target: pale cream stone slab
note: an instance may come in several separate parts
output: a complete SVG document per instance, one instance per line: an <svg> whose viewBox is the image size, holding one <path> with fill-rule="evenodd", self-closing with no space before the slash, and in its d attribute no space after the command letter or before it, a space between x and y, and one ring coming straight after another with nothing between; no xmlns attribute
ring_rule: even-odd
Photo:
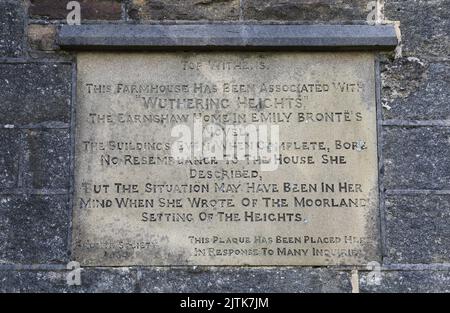
<svg viewBox="0 0 450 313"><path fill-rule="evenodd" d="M379 260L378 175L374 58L372 53L353 52L331 53L265 52L187 53L83 53L78 54L76 120L75 185L72 246L74 259L85 266L172 265L362 265ZM193 126L193 117L201 115L205 127L211 120L223 127L231 125L279 125L282 158L306 160L313 164L281 164L275 171L261 171L261 165L240 161L235 165L220 160L215 164L165 164L171 154L170 147L177 138L170 135L176 125ZM226 177L238 174L256 173L256 177ZM198 199L205 200L199 208L192 204ZM334 156L339 164L324 163ZM164 163L143 164L155 159ZM266 107L255 107L253 103L265 103ZM338 142L350 144L340 150ZM125 192L123 186L136 185ZM214 190L222 183L225 189ZM267 219L257 222L256 216Z"/></svg>

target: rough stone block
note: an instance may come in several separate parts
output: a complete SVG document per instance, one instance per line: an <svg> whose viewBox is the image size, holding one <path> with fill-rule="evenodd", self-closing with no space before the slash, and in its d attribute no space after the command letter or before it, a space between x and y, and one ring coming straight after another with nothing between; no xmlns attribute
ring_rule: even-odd
<svg viewBox="0 0 450 313"><path fill-rule="evenodd" d="M227 268L210 268L186 269L180 268L176 269L162 268L143 269L139 271L139 287L142 292L174 292L178 293L185 292L248 292L252 293L265 292L351 292L350 272L337 271L325 268L304 268Z"/></svg>
<svg viewBox="0 0 450 313"><path fill-rule="evenodd" d="M422 271L382 271L381 280L379 285L367 283L371 281L368 277L368 272L363 272L360 277L360 292L394 293L437 293L450 292L450 271L429 271L426 270Z"/></svg>
<svg viewBox="0 0 450 313"><path fill-rule="evenodd" d="M0 190L7 188L12 188L17 186L18 178L19 161L20 141L20 134L18 130L10 129L0 130L0 146L2 147L0 150Z"/></svg>
<svg viewBox="0 0 450 313"><path fill-rule="evenodd" d="M448 74L450 71L450 64L443 62L425 62L413 57L397 59L393 62L386 62L382 64L382 101L385 106L383 113L385 119L422 120L450 120L450 114L450 78Z"/></svg>
<svg viewBox="0 0 450 313"><path fill-rule="evenodd" d="M109 269L87 268L81 270L81 285L76 285L68 286L67 281L68 271L20 270L0 270L0 292L31 292L35 293L44 292L85 293L133 292L135 287L136 273L132 270L125 268Z"/></svg>
<svg viewBox="0 0 450 313"><path fill-rule="evenodd" d="M182 1L174 0L167 0L163 1L159 0L132 0L128 10L129 17L134 20L235 20L239 19L239 0L186 0Z"/></svg>
<svg viewBox="0 0 450 313"><path fill-rule="evenodd" d="M318 21L322 23L331 22L365 21L370 11L367 7L369 0L363 0L346 1L340 0L337 1L325 0L287 1L288 0L269 0L265 1L255 0L245 0L243 3L243 15L245 20L279 20Z"/></svg>
<svg viewBox="0 0 450 313"><path fill-rule="evenodd" d="M60 292L66 292L69 287L66 282L66 275L68 274L62 271L56 272L51 271L29 270L0 270L0 292L5 293L37 293Z"/></svg>
<svg viewBox="0 0 450 313"><path fill-rule="evenodd" d="M68 246L67 242L69 227L68 196L64 195L58 196L36 195L0 195L0 262L14 264L38 264L67 262L68 258Z"/></svg>
<svg viewBox="0 0 450 313"><path fill-rule="evenodd" d="M71 86L71 68L70 64L34 63L28 64L0 64L0 102L2 106L2 113L0 116L0 125L10 124L11 125L22 125L46 123L68 123L70 114Z"/></svg>
<svg viewBox="0 0 450 313"><path fill-rule="evenodd" d="M388 263L441 263L450 262L450 195L418 195L416 196L389 196L386 200L386 211L385 215L386 223L386 244L387 256L384 260Z"/></svg>
<svg viewBox="0 0 450 313"><path fill-rule="evenodd" d="M447 154L450 150L450 128L442 127L417 127L413 128L403 127L384 127L383 135L384 173L384 187L387 189L427 189L431 190L446 189L450 186L450 159Z"/></svg>
<svg viewBox="0 0 450 313"><path fill-rule="evenodd" d="M43 130L41 131L32 130L24 132L25 152L25 165L23 179L25 187L38 189L43 188L49 189L53 188L62 189L69 188L70 162L69 156L70 154L70 143L68 130Z"/></svg>
<svg viewBox="0 0 450 313"><path fill-rule="evenodd" d="M415 0L400 0L396 1L385 1L384 11L386 19L396 21L400 20L404 55L408 56L425 57L443 57L448 58L448 53L450 50L450 39L449 35L450 23L450 1L446 0L431 1Z"/></svg>
<svg viewBox="0 0 450 313"><path fill-rule="evenodd" d="M24 16L22 4L18 1L0 1L0 57L17 57L22 56L24 29Z"/></svg>
<svg viewBox="0 0 450 313"><path fill-rule="evenodd" d="M81 23L85 20L117 20L121 19L121 0L79 0L81 11ZM29 15L33 18L64 19L66 19L71 10L67 10L67 4L71 0L63 0L59 1L49 0L30 0Z"/></svg>
<svg viewBox="0 0 450 313"><path fill-rule="evenodd" d="M28 41L31 48L37 50L50 51L55 50L55 45L56 27L53 25L41 25L33 24L28 26Z"/></svg>
<svg viewBox="0 0 450 313"><path fill-rule="evenodd" d="M313 25L289 24L285 25L269 24L239 24L207 23L152 24L144 24L136 25L122 24L82 25L76 26L66 25L62 26L58 34L58 44L63 49L80 49L109 50L114 49L131 50L140 49L144 50L161 49L194 49L222 50L230 48L239 48L243 50L283 50L287 49L308 50L312 48L323 49L337 49L342 50L353 49L367 50L392 49L398 44L394 25L380 25L376 26L364 25Z"/></svg>

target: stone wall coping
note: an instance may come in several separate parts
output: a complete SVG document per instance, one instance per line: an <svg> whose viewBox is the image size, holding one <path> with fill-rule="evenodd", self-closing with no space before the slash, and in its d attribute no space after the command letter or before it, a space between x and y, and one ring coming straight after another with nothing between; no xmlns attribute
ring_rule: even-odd
<svg viewBox="0 0 450 313"><path fill-rule="evenodd" d="M57 43L62 49L71 50L215 50L219 49L252 50L323 50L327 51L344 50L390 50L395 48L398 43L394 25L390 24L382 25L301 25L245 24L168 24L92 24L90 25L62 25L58 32Z"/></svg>

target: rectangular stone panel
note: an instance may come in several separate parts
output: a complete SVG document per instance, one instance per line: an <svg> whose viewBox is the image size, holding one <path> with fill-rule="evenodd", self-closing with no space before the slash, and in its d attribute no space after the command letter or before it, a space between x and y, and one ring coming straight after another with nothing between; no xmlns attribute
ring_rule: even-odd
<svg viewBox="0 0 450 313"><path fill-rule="evenodd" d="M71 77L71 66L67 64L43 62L43 63L0 64L0 91L0 101L2 108L0 115L0 126L9 125L19 126L38 125L61 125L66 126L70 119Z"/></svg>
<svg viewBox="0 0 450 313"><path fill-rule="evenodd" d="M376 107L375 103L374 54L366 52L324 53L274 52L95 53L83 52L78 54L74 215L72 248L74 258L85 266L108 265L116 266L139 265L305 265L362 264L379 259Z"/></svg>

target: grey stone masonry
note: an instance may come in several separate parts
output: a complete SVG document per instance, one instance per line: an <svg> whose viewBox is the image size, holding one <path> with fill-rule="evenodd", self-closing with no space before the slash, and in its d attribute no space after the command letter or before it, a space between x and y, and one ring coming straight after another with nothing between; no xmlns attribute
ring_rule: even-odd
<svg viewBox="0 0 450 313"><path fill-rule="evenodd" d="M386 1L384 9L386 19L394 21L400 21L402 30L403 48L406 57L444 57L448 60L450 48L450 0L427 1L407 0L398 0L396 1Z"/></svg>
<svg viewBox="0 0 450 313"><path fill-rule="evenodd" d="M190 0L179 1L175 0L130 0L126 12L130 20L135 21L162 20L219 20L223 21L239 19L240 13L240 0L206 0L202 1Z"/></svg>
<svg viewBox="0 0 450 313"><path fill-rule="evenodd" d="M450 292L450 270L436 271L432 271L423 269L425 270L413 271L386 271L382 272L380 284L368 283L371 281L368 279L369 273L367 272L363 273L360 278L360 292L367 293L367 292L388 293L441 293L445 292L446 293Z"/></svg>
<svg viewBox="0 0 450 313"><path fill-rule="evenodd" d="M24 162L22 178L24 187L34 189L68 189L70 182L70 173L68 165L70 162L70 146L69 133L67 129L47 129L45 130L30 130L24 131L23 137L24 145Z"/></svg>
<svg viewBox="0 0 450 313"><path fill-rule="evenodd" d="M164 292L172 292L176 293L185 292L273 292L351 292L350 272L330 269L298 268L258 268L254 269L250 268L239 269L233 268L140 268L86 268L81 271L82 282L81 286L67 286L66 281L67 272L63 270L48 269L46 270L30 268L26 270L21 268L14 270L0 270L0 279L3 283L0 287L0 292L8 291L19 292L139 292L147 293Z"/></svg>
<svg viewBox="0 0 450 313"><path fill-rule="evenodd" d="M294 25L250 24L206 24L162 25L98 25L62 26L59 32L58 43L62 48L86 50L93 49L129 49L164 49L220 49L229 48L242 49L270 49L323 50L370 49L391 49L396 46L398 42L393 25L372 26L364 25Z"/></svg>
<svg viewBox="0 0 450 313"><path fill-rule="evenodd" d="M384 119L390 119L425 120L450 120L450 82L450 78L448 74L450 70L450 64L447 62L436 62L414 57L408 57L395 60L392 62L383 62L382 66L381 75L383 79L382 92L383 90L382 102L387 109L384 110Z"/></svg>
<svg viewBox="0 0 450 313"><path fill-rule="evenodd" d="M0 3L0 57L19 57L23 55L24 48L25 16L24 5L21 1L3 0Z"/></svg>
<svg viewBox="0 0 450 313"><path fill-rule="evenodd" d="M379 1L385 6L380 12L383 22L377 26L366 25L373 11L368 1L320 0L309 1L287 0L214 0L196 1L126 0L80 0L83 10L80 27L66 26L66 1L35 0L0 0L0 292L345 292L450 292L450 62L450 0L409 0ZM299 50L342 49L362 49L397 48L395 52L377 53L378 78L380 215L383 256L378 273L365 266L293 267L88 267L81 270L81 286L69 286L66 281L68 272L66 265L71 259L70 239L72 218L73 113L76 109L76 52L60 49L56 43L57 29L61 48L116 49L148 49L153 46L162 49L203 47L224 49L227 41L233 49L278 49L295 48ZM401 37L395 31L394 22L399 26ZM197 35L190 39L182 39L185 34Z"/></svg>
<svg viewBox="0 0 450 313"><path fill-rule="evenodd" d="M407 127L388 127L383 132L384 172L385 178L384 184L386 189L428 189L435 190L446 189L450 184L450 158L448 158L448 153L450 149L450 129L446 127L419 127L415 128ZM409 170L414 167L414 171Z"/></svg>
<svg viewBox="0 0 450 313"><path fill-rule="evenodd" d="M385 263L417 263L419 264L450 263L450 195L412 195L408 196L392 195L386 197L386 252Z"/></svg>
<svg viewBox="0 0 450 313"><path fill-rule="evenodd" d="M67 64L44 62L42 63L14 63L0 64L0 88L2 91L0 94L0 102L2 105L2 113L0 116L0 125L12 125L16 127L21 126L43 126L68 125L71 99L71 66Z"/></svg>
<svg viewBox="0 0 450 313"><path fill-rule="evenodd" d="M0 145L5 148L0 150L0 183L1 189L8 188L14 188L18 186L19 157L20 151L20 133L18 130L10 129L2 129L0 132Z"/></svg>
<svg viewBox="0 0 450 313"><path fill-rule="evenodd" d="M46 264L63 263L68 261L68 227L69 223L68 206L68 195L0 195L0 259L2 263L13 264Z"/></svg>

